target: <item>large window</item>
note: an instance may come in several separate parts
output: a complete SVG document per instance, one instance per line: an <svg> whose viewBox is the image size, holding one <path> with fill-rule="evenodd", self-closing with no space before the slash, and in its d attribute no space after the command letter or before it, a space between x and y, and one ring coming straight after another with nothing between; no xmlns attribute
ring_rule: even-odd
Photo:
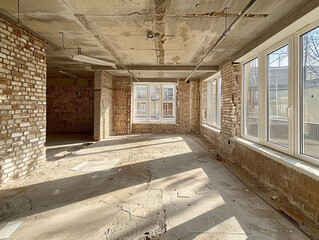
<svg viewBox="0 0 319 240"><path fill-rule="evenodd" d="M207 124L215 127L220 128L221 105L221 78L219 74L211 77L207 80L207 116L206 118Z"/></svg>
<svg viewBox="0 0 319 240"><path fill-rule="evenodd" d="M175 122L175 104L176 100L175 93L175 83L138 83L134 83L134 111L133 122L168 122L170 123Z"/></svg>
<svg viewBox="0 0 319 240"><path fill-rule="evenodd" d="M301 55L300 60L300 107L302 114L300 115L301 119L301 124L300 128L301 132L301 153L313 157L319 158L319 26L305 33L300 36L300 51Z"/></svg>
<svg viewBox="0 0 319 240"><path fill-rule="evenodd" d="M242 135L250 140L258 142L267 146L315 164L319 165L319 22L316 24L308 24L292 35L285 39L272 45L268 45L257 54L254 52L258 57L248 59L242 63L242 90L243 102L242 112L243 116ZM212 89L207 92L213 95L213 85Z"/></svg>

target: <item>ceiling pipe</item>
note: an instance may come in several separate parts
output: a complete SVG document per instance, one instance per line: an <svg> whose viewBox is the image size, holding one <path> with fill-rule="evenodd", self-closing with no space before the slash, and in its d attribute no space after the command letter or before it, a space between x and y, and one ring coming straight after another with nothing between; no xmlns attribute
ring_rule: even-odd
<svg viewBox="0 0 319 240"><path fill-rule="evenodd" d="M32 30L21 23L20 19L16 20L4 13L5 12L0 11L0 16L7 19L13 23L14 24L18 26L22 27L28 32L36 36L41 39L48 44L52 46L57 50L62 50L63 52L63 48L40 34ZM0 21L5 23L6 22L0 19Z"/></svg>
<svg viewBox="0 0 319 240"><path fill-rule="evenodd" d="M138 82L140 82L140 80L132 73L134 72L132 72L126 67L124 65L118 58L115 58L119 61L118 62L122 68L126 70L131 76L133 78Z"/></svg>
<svg viewBox="0 0 319 240"><path fill-rule="evenodd" d="M247 12L254 4L257 0L251 0L247 5L237 17L231 24L223 33L215 43L203 57L186 79L185 82L189 83L190 81L189 82L190 77L194 74L199 67L204 61L207 56L217 47L230 32L238 23L245 15Z"/></svg>
<svg viewBox="0 0 319 240"><path fill-rule="evenodd" d="M17 0L17 6L18 16L18 20L16 21L20 22L20 0Z"/></svg>

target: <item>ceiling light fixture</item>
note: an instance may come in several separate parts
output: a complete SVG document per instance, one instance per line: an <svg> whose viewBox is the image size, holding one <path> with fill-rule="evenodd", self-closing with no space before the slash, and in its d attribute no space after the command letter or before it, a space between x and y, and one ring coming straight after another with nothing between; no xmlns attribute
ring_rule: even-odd
<svg viewBox="0 0 319 240"><path fill-rule="evenodd" d="M78 77L70 73L60 70L59 73L60 73L70 76L77 78Z"/></svg>
<svg viewBox="0 0 319 240"><path fill-rule="evenodd" d="M154 33L152 31L148 31L147 34L147 38L153 38L154 37Z"/></svg>
<svg viewBox="0 0 319 240"><path fill-rule="evenodd" d="M90 57L83 55L78 53L71 58L76 61L83 62L95 65L98 65L109 66L115 69L116 69L116 65L113 63L106 61Z"/></svg>

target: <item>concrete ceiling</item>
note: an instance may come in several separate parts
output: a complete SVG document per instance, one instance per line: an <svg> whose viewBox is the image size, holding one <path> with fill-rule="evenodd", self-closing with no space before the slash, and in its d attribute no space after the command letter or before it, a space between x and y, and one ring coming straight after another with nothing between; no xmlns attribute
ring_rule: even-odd
<svg viewBox="0 0 319 240"><path fill-rule="evenodd" d="M135 76L142 78L180 78L187 77L189 73L202 56L218 38L224 30L225 26L224 8L229 7L228 22L230 24L250 0L150 0L41 0L20 0L20 19L23 24L55 43L61 46L61 36L60 32L64 32L64 41L65 51L59 51L52 48L48 48L48 76L62 76L66 73L78 76L92 76L92 70L90 65L73 61L72 57L77 51L77 47L81 48L82 54L116 63L119 67L119 61L134 71ZM259 0L229 35L206 60L204 64L206 68L196 73L195 77L199 77L216 72L217 66L261 34L271 26L282 19L297 7L307 4L310 0ZM1 0L0 10L13 18L17 18L17 2L13 0ZM111 74L121 76L129 75L121 68L116 71L107 68ZM148 31L153 31L157 36L151 39L146 37ZM165 68L156 68L163 65Z"/></svg>

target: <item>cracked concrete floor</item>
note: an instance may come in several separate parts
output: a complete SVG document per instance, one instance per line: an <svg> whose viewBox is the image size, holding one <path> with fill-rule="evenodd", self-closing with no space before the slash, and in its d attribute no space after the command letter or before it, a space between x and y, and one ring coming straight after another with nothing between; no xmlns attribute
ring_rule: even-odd
<svg viewBox="0 0 319 240"><path fill-rule="evenodd" d="M164 135L142 134L144 135L115 136L82 149L56 161L47 162L26 177L12 181L0 188L0 230L9 222L23 221L9 239L216 239L239 239L291 239L300 240L308 238L288 221L271 208L247 188L204 148L192 138L202 138L197 135Z"/></svg>

